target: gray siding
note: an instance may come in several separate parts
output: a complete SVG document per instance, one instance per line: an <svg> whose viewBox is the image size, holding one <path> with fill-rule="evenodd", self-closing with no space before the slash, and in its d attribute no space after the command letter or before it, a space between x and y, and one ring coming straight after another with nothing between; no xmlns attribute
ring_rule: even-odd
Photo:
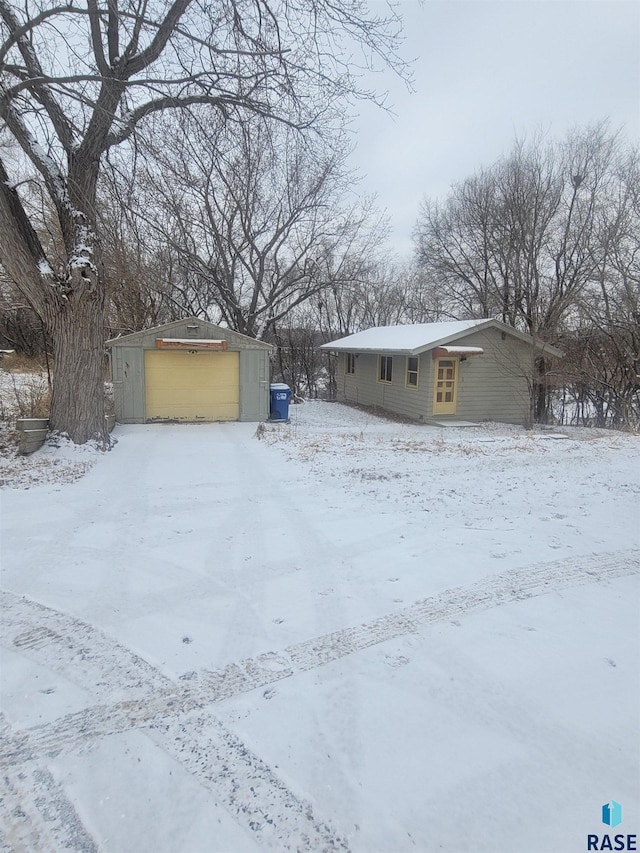
<svg viewBox="0 0 640 853"><path fill-rule="evenodd" d="M419 358L418 389L405 387L406 375L406 355L393 355L392 383L378 382L378 355L362 353L355 356L355 375L344 374L345 354L339 354L339 370L337 376L338 398L351 402L379 407L418 420L423 420L429 416L431 411L432 383L431 353L422 354Z"/></svg>
<svg viewBox="0 0 640 853"><path fill-rule="evenodd" d="M503 341L500 329L491 328L462 337L449 345L483 347L483 356L471 356L459 363L456 415L444 416L438 415L437 420L460 419L473 421L492 420L501 422L524 423L528 420L530 411L529 378L532 374L532 346L508 334ZM355 359L355 375L345 375L345 353L339 354L337 379L338 399L365 405L376 406L418 420L432 419L435 373L431 349L419 356L418 389L406 388L406 355L393 355L393 375L391 384L378 382L378 355L360 352Z"/></svg>
<svg viewBox="0 0 640 853"><path fill-rule="evenodd" d="M117 421L121 423L144 423L145 417L144 355L144 351L140 347L129 346L127 347L114 347L111 351L111 372L113 384L115 409Z"/></svg>
<svg viewBox="0 0 640 853"><path fill-rule="evenodd" d="M270 345L225 328L194 318L188 318L183 320L116 338L108 342L111 347L128 346L142 347L146 349L152 349L156 347L156 338L190 338L215 340L220 339L228 341L228 350L237 351L244 349L261 349L267 352L273 350Z"/></svg>
<svg viewBox="0 0 640 853"><path fill-rule="evenodd" d="M269 415L269 381L270 369L268 352L261 350L251 350L245 349L240 352L240 420L249 422L266 420Z"/></svg>
<svg viewBox="0 0 640 853"><path fill-rule="evenodd" d="M526 423L530 416L529 379L532 375L533 348L508 334L503 342L499 329L488 329L465 337L460 343L466 346L478 346L484 348L484 355L471 357L459 365L458 403L455 417L472 421L487 420L509 423Z"/></svg>

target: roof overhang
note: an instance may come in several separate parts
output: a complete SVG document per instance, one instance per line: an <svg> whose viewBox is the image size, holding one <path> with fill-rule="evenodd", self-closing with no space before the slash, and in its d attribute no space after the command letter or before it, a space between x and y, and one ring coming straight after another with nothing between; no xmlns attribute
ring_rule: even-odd
<svg viewBox="0 0 640 853"><path fill-rule="evenodd" d="M226 350L228 345L227 340L217 339L192 339L170 338L156 338L156 348L163 349L211 350Z"/></svg>
<svg viewBox="0 0 640 853"><path fill-rule="evenodd" d="M480 347L450 346L438 346L432 350L432 358L435 359L441 357L445 357L449 355L465 357L476 356L480 356L484 354L484 349Z"/></svg>
<svg viewBox="0 0 640 853"><path fill-rule="evenodd" d="M541 341L535 340L534 343L535 348L541 353L552 356L558 358L564 358L565 352L552 345Z"/></svg>

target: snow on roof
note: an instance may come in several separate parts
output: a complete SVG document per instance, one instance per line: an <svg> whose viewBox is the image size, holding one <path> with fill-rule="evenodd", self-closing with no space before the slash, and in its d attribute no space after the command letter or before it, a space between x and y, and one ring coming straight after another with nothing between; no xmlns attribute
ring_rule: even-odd
<svg viewBox="0 0 640 853"><path fill-rule="evenodd" d="M484 349L480 347L461 346L453 345L444 345L435 348L438 352L442 351L448 354L471 355L480 355L484 354Z"/></svg>
<svg viewBox="0 0 640 853"><path fill-rule="evenodd" d="M495 321L484 319L475 320L453 321L421 324L375 327L323 345L323 349L335 351L363 351L411 353L428 348L467 332L475 328Z"/></svg>
<svg viewBox="0 0 640 853"><path fill-rule="evenodd" d="M257 349L274 350L274 345L253 338L220 325L195 317L187 317L179 320L131 333L119 335L110 339L105 342L107 347L120 346L135 346L142 345L143 340L165 334L171 338L171 330L179 330L186 327L191 330L197 328L203 332L209 332L216 335L216 339L228 339L230 343L245 341L248 347Z"/></svg>

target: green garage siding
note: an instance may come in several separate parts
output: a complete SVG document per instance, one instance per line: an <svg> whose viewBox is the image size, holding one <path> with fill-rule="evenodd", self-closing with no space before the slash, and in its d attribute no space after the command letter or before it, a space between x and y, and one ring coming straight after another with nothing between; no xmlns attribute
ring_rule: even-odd
<svg viewBox="0 0 640 853"><path fill-rule="evenodd" d="M236 381L237 387L234 412L227 406L223 416L243 421L262 421L269 417L269 383L272 346L227 329L196 318L188 318L177 322L113 339L108 342L117 422L122 423L143 423L158 417L158 411L146 411L147 395L145 369L145 352L161 352L156 344L159 338L193 341L193 353L203 352L200 364L208 359L213 364L213 352L206 349L206 341L223 341L227 344L223 354L236 354ZM181 352L168 347L161 354ZM191 348L189 342L181 353L186 356ZM168 414L174 410L169 405ZM157 375L152 381L159 382ZM196 354L192 363L196 364Z"/></svg>
<svg viewBox="0 0 640 853"><path fill-rule="evenodd" d="M117 421L121 423L143 423L145 418L144 393L140 393L140 388L144 389L144 350L138 347L128 346L114 346L111 350L111 373L113 381L115 409Z"/></svg>

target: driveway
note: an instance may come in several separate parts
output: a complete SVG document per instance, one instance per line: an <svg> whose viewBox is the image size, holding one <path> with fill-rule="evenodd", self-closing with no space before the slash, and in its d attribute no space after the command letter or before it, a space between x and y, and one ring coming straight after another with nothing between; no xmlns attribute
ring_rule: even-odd
<svg viewBox="0 0 640 853"><path fill-rule="evenodd" d="M637 447L630 439L596 444L570 439L531 442L513 430L455 433L395 424L332 407L310 406L288 427L272 428L258 441L253 424L118 427L118 446L75 483L4 492L2 501L3 843L10 849L132 851L385 850L429 849L506 851L582 850L603 801L625 801L629 821L637 795L637 669L638 542L629 526ZM564 814L539 825L537 814L551 791L571 785ZM592 482L592 494L572 495L564 485L570 473ZM491 812L501 802L502 821Z"/></svg>

